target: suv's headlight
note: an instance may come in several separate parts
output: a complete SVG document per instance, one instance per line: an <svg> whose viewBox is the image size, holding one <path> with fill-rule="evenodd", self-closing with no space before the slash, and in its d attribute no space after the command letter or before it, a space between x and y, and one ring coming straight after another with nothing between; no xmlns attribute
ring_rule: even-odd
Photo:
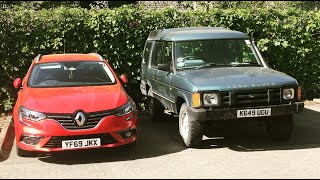
<svg viewBox="0 0 320 180"><path fill-rule="evenodd" d="M24 107L20 107L19 110L19 118L21 122L23 117L23 119L26 119L36 122L46 118L46 116L42 113L34 111L31 110Z"/></svg>
<svg viewBox="0 0 320 180"><path fill-rule="evenodd" d="M128 114L136 110L136 106L134 102L131 100L130 101L121 107L117 109L117 111L116 115L119 116L123 116Z"/></svg>
<svg viewBox="0 0 320 180"><path fill-rule="evenodd" d="M286 88L288 89L284 89L283 92L283 99L289 100L294 98L294 89L292 88Z"/></svg>
<svg viewBox="0 0 320 180"><path fill-rule="evenodd" d="M203 101L204 105L208 106L209 105L218 105L219 103L219 98L217 93L205 93L203 96Z"/></svg>

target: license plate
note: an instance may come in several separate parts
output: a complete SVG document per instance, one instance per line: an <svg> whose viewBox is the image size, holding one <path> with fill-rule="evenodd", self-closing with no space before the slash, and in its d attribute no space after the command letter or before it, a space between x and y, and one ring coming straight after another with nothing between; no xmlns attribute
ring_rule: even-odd
<svg viewBox="0 0 320 180"><path fill-rule="evenodd" d="M90 139L84 139L74 140L62 141L62 148L65 149L83 148L86 147L94 147L101 146L101 143L100 138L94 138Z"/></svg>
<svg viewBox="0 0 320 180"><path fill-rule="evenodd" d="M237 110L237 118L248 117L253 117L270 116L271 114L271 108L266 108L262 109L249 109L241 110Z"/></svg>

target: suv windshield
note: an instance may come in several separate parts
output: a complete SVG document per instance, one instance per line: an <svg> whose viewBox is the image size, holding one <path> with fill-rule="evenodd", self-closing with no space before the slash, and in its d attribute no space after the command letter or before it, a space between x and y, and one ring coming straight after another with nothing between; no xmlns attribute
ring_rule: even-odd
<svg viewBox="0 0 320 180"><path fill-rule="evenodd" d="M71 62L64 62L48 63L36 64L33 68L28 82L30 87L56 87L75 86L79 86L102 85L115 84L115 79L112 73L108 67L104 62L91 62L79 61L75 62L73 61Z"/></svg>
<svg viewBox="0 0 320 180"><path fill-rule="evenodd" d="M257 55L254 52L252 45L248 39L217 39L213 40L200 40L190 41L176 42L175 47L175 59L177 70L182 69L193 68L195 69L213 67L224 67L229 66L233 67L244 66L262 66Z"/></svg>

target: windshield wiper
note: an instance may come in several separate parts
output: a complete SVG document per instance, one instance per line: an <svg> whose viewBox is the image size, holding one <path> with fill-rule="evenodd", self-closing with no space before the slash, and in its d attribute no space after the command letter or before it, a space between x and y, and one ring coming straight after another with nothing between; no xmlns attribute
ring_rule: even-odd
<svg viewBox="0 0 320 180"><path fill-rule="evenodd" d="M261 66L259 63L255 62L244 62L246 63L242 63L230 64L234 67L247 66Z"/></svg>
<svg viewBox="0 0 320 180"><path fill-rule="evenodd" d="M224 64L220 64L212 63L209 63L205 64L201 66L199 66L193 69L198 69L211 67L218 66L227 66Z"/></svg>

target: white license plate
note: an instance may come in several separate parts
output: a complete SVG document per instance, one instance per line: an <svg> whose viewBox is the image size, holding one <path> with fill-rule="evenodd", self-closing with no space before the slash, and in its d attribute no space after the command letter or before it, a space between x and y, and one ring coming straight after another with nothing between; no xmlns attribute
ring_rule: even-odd
<svg viewBox="0 0 320 180"><path fill-rule="evenodd" d="M266 108L262 109L249 109L241 110L237 110L237 118L248 117L253 117L270 116L271 114L271 108Z"/></svg>
<svg viewBox="0 0 320 180"><path fill-rule="evenodd" d="M101 146L101 143L100 138L94 138L90 139L84 139L74 140L62 141L62 148L65 149L83 148L88 147L94 147Z"/></svg>

